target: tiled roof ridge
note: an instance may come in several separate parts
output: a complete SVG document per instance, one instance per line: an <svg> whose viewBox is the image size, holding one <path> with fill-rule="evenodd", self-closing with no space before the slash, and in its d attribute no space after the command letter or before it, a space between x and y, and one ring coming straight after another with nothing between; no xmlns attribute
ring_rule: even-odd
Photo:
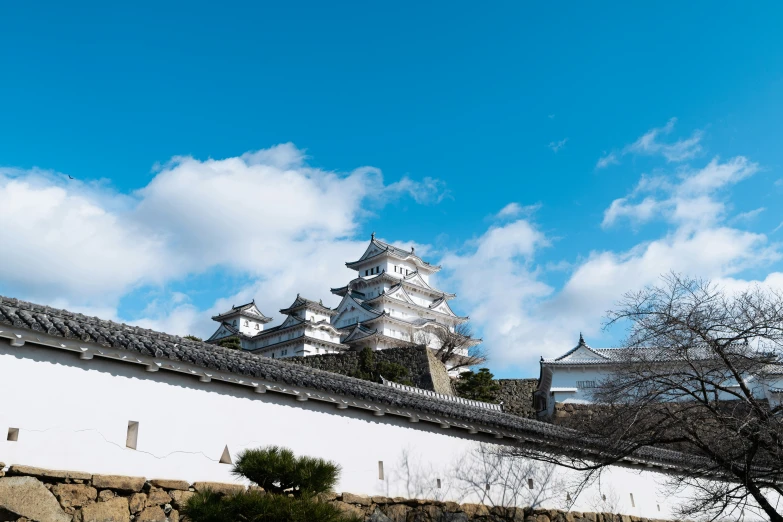
<svg viewBox="0 0 783 522"><path fill-rule="evenodd" d="M409 251L374 238L371 239L371 245L374 244L379 247L381 251L375 254L366 257L362 256L363 257L356 261L347 262L346 265L353 265L370 260L387 253L403 258L413 258L421 263L426 268L437 271L442 268L438 265L434 265L424 260L419 256L415 254L415 249ZM365 253L369 250L369 246Z"/></svg>
<svg viewBox="0 0 783 522"><path fill-rule="evenodd" d="M406 408L427 414L442 415L452 419L478 423L488 427L504 429L519 433L521 439L530 438L556 445L559 438L563 442L572 440L573 431L542 422L423 396L402 390L391 389L380 384L252 354L139 327L102 319L7 297L0 296L0 325L7 324L16 328L42 332L57 337L76 339L158 358L188 363L199 367L283 383L361 399L395 407ZM646 448L636 453L640 456L646 455L667 463L682 463L684 456L678 453L654 448Z"/></svg>

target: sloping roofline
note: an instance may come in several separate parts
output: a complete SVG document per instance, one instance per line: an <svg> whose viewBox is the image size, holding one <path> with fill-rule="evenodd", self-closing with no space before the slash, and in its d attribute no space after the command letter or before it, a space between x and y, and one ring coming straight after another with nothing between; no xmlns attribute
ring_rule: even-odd
<svg viewBox="0 0 783 522"><path fill-rule="evenodd" d="M292 304L289 307L279 310L280 313L286 315L290 314L302 308L317 310L327 315L332 316L336 315L337 311L326 306L320 301L317 302L300 296L300 294L297 294L296 298Z"/></svg>
<svg viewBox="0 0 783 522"><path fill-rule="evenodd" d="M273 320L273 319L266 316L259 310L260 315L247 311L253 308L258 309L255 305L254 299L251 302L237 306L232 306L231 310L212 317L212 320L219 322L223 322L227 318L236 315L253 319L262 323L265 324Z"/></svg>
<svg viewBox="0 0 783 522"><path fill-rule="evenodd" d="M575 451L601 452L603 448L593 445L586 435L576 448L573 443L575 433L569 429L542 422L421 395L371 382L248 353L168 334L0 296L0 336L22 351L26 343L79 353L81 359L90 359L96 356L109 358L121 364L145 364L150 372L162 370L182 372L198 377L203 383L215 379L242 386L254 386L259 393L270 391L294 395L301 400L315 399L335 403L342 408L352 407L372 411L376 415L391 414L434 423L475 433L494 434L496 438L510 437L512 445L522 443L551 449L557 446L562 452ZM654 463L664 467L684 467L696 457L669 450L645 447L625 459L636 464ZM335 396L359 401L338 402Z"/></svg>
<svg viewBox="0 0 783 522"><path fill-rule="evenodd" d="M376 239L374 232L371 236L371 241L364 253L358 260L345 263L348 268L354 269L370 260L382 255L387 254L401 260L411 260L419 267L433 273L438 271L442 268L437 265L432 265L427 262L422 260L419 256L415 255L415 249L411 248L411 252ZM369 257L367 253L374 245L381 251Z"/></svg>

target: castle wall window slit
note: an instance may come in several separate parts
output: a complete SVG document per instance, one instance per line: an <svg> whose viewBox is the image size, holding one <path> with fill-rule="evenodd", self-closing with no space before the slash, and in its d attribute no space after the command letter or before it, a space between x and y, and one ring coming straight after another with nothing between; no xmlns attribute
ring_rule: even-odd
<svg viewBox="0 0 783 522"><path fill-rule="evenodd" d="M137 449L137 445L139 428L139 421L128 421L127 431L126 438L126 447L132 449Z"/></svg>

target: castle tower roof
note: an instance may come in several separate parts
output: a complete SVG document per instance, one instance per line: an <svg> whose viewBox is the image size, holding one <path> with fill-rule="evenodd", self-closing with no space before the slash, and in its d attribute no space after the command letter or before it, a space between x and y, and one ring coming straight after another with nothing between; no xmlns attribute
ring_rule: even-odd
<svg viewBox="0 0 783 522"><path fill-rule="evenodd" d="M223 323L222 322L239 317L243 317L248 318L260 323L265 324L273 320L265 315L256 307L254 300L249 303L237 306L233 306L230 310L212 317L212 320Z"/></svg>
<svg viewBox="0 0 783 522"><path fill-rule="evenodd" d="M362 256L358 260L345 263L348 268L357 270L373 261L389 257L399 260L412 262L420 271L429 274L439 271L441 267L428 263L415 254L415 248L412 247L410 251L400 248L376 239L373 232L370 243Z"/></svg>

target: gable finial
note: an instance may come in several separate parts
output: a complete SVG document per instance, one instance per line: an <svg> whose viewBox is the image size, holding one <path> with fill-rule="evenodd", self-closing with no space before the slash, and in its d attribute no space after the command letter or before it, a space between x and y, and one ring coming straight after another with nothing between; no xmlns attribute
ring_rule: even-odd
<svg viewBox="0 0 783 522"><path fill-rule="evenodd" d="M414 253L415 252L415 248L413 245L411 248L411 253Z"/></svg>
<svg viewBox="0 0 783 522"><path fill-rule="evenodd" d="M374 230L371 234L371 240L374 241L375 239L375 234Z"/></svg>
<svg viewBox="0 0 783 522"><path fill-rule="evenodd" d="M582 334L580 331L579 344L580 345L584 345L586 344Z"/></svg>

